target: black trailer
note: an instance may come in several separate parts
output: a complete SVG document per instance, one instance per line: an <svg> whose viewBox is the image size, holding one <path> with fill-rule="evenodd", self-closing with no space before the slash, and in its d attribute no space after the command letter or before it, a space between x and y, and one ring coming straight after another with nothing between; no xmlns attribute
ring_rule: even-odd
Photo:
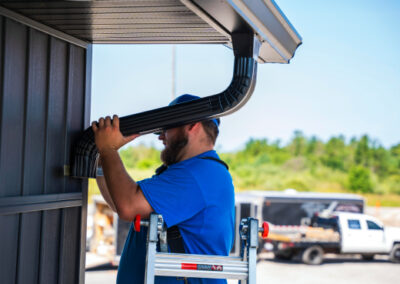
<svg viewBox="0 0 400 284"><path fill-rule="evenodd" d="M261 212L258 216L261 220L267 221L276 225L309 225L314 214L323 212L324 210L342 212L364 213L365 203L365 199L361 196L355 194L335 193L300 192L291 189L283 191L247 191L241 194L254 197L254 202L259 203L258 199L262 197L263 201Z"/></svg>

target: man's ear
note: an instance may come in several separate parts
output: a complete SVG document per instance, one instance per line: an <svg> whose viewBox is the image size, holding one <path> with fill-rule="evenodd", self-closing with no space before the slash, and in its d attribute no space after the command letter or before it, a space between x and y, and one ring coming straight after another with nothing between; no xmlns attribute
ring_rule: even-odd
<svg viewBox="0 0 400 284"><path fill-rule="evenodd" d="M196 132L201 128L201 122L196 122L198 123L193 123L189 125L188 131L191 132L193 131Z"/></svg>

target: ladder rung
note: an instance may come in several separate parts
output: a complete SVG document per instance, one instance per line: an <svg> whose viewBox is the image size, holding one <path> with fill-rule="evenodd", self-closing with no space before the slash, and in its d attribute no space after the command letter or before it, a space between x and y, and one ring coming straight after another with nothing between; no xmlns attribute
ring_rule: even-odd
<svg viewBox="0 0 400 284"><path fill-rule="evenodd" d="M154 271L156 276L173 276L180 277L203 278L211 278L228 279L232 279L247 280L247 272L235 272L213 271L192 270L170 269L160 269L156 267Z"/></svg>
<svg viewBox="0 0 400 284"><path fill-rule="evenodd" d="M219 267L220 267L222 271L227 272L248 272L248 268L244 265L231 265L227 264L229 265L215 265ZM156 262L155 264L155 268L166 269L180 269L184 270L181 263L172 263ZM213 264L201 263L197 263L189 262L191 263L187 263L183 264L191 265L195 264L200 268L196 269L186 269L189 270L197 270L210 271Z"/></svg>
<svg viewBox="0 0 400 284"><path fill-rule="evenodd" d="M154 265L155 275L164 276L194 277L209 278L221 278L246 280L248 276L248 262L236 257L204 255L188 254L162 253L156 253Z"/></svg>
<svg viewBox="0 0 400 284"><path fill-rule="evenodd" d="M247 261L243 261L242 258L238 257L223 256L215 255L209 255L189 254L167 253L156 253L155 257L156 261L161 260L166 262L171 261L171 262L182 261L189 262L187 261L194 262L211 262L215 264L227 263L235 264L239 263L243 263L247 266Z"/></svg>

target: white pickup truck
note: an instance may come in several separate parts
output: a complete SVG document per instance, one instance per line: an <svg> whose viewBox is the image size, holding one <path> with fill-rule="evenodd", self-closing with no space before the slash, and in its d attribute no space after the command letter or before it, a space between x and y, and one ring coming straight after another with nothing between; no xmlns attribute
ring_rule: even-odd
<svg viewBox="0 0 400 284"><path fill-rule="evenodd" d="M287 227L270 225L270 234L268 238L273 247L274 253L277 258L288 260L297 255L300 255L303 262L307 264L320 264L323 260L324 253L351 254L361 254L364 259L368 260L373 259L374 255L379 254L389 254L391 261L400 263L400 228L384 227L382 223L374 217L362 214L352 213L343 213L335 212L331 216L324 218L315 216L310 227L305 226Z"/></svg>

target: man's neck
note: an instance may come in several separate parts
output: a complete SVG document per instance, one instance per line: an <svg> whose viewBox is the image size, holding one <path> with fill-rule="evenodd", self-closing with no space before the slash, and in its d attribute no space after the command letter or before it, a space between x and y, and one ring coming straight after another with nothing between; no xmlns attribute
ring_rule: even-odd
<svg viewBox="0 0 400 284"><path fill-rule="evenodd" d="M195 146L189 147L185 147L182 157L179 161L180 162L191 158L199 155L208 151L214 150L212 145L203 146L205 145L203 145L199 147L193 147Z"/></svg>

